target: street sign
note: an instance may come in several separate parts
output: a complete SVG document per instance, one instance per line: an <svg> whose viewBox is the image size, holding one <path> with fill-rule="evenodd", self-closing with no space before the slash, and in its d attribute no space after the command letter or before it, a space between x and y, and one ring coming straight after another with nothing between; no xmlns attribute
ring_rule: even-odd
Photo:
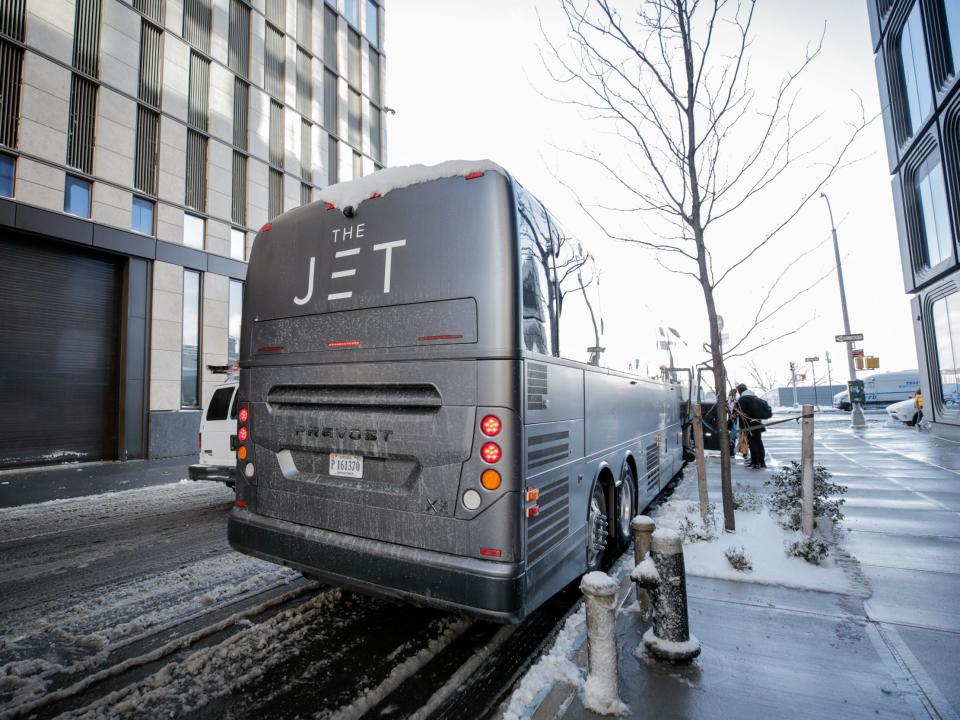
<svg viewBox="0 0 960 720"><path fill-rule="evenodd" d="M809 357L805 358L805 362L811 363L814 362L819 362L820 360L819 356L812 356L814 357Z"/></svg>
<svg viewBox="0 0 960 720"><path fill-rule="evenodd" d="M862 405L865 401L864 384L862 380L853 380L848 382L848 398L851 403L857 403Z"/></svg>
<svg viewBox="0 0 960 720"><path fill-rule="evenodd" d="M863 341L863 333L853 333L855 334L839 335L835 336L835 341L839 343L846 342Z"/></svg>
<svg viewBox="0 0 960 720"><path fill-rule="evenodd" d="M864 357L864 352L866 352L862 349L854 349L852 352L852 356L855 358L860 357Z"/></svg>

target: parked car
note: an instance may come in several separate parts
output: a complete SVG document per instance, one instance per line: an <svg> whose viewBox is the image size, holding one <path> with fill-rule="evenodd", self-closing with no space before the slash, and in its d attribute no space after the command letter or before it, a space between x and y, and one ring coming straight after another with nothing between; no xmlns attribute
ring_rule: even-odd
<svg viewBox="0 0 960 720"><path fill-rule="evenodd" d="M198 443L199 447L199 463L189 466L189 478L195 480L208 480L224 482L231 487L235 486L236 472L236 460L235 456L237 423L237 395L238 381L232 380L216 388L201 421Z"/></svg>
<svg viewBox="0 0 960 720"><path fill-rule="evenodd" d="M917 370L907 370L894 372L876 373L863 379L866 406L874 406L879 407L908 398L912 398L919 386L919 374ZM852 408L849 401L848 391L844 390L833 397L833 406L841 410L848 411Z"/></svg>
<svg viewBox="0 0 960 720"><path fill-rule="evenodd" d="M916 425L918 413L915 407L914 398L900 401L887 406L886 410L888 415L891 419L903 422L910 426Z"/></svg>

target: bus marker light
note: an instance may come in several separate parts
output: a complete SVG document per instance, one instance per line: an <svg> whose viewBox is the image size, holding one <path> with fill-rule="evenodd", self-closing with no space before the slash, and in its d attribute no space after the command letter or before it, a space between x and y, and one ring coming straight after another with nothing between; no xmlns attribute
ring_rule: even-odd
<svg viewBox="0 0 960 720"><path fill-rule="evenodd" d="M272 228L272 223L266 223L261 227L260 232L269 232Z"/></svg>
<svg viewBox="0 0 960 720"><path fill-rule="evenodd" d="M237 434L239 442L245 442L248 438L249 433L247 427L240 427Z"/></svg>
<svg viewBox="0 0 960 720"><path fill-rule="evenodd" d="M492 464L498 462L501 457L502 452L500 447L496 443L488 442L481 447L481 457L488 463Z"/></svg>
<svg viewBox="0 0 960 720"><path fill-rule="evenodd" d="M534 502L538 500L540 492L538 488L531 486L527 486L526 491L525 498L526 502Z"/></svg>
<svg viewBox="0 0 960 720"><path fill-rule="evenodd" d="M284 346L276 345L274 346L265 346L258 348L258 352L262 353L269 352L276 352L284 350Z"/></svg>
<svg viewBox="0 0 960 720"><path fill-rule="evenodd" d="M538 516L540 511L539 505L534 505L527 508L527 518L534 518Z"/></svg>
<svg viewBox="0 0 960 720"><path fill-rule="evenodd" d="M246 508L247 506L247 502L242 500L236 500L235 503L235 507L240 508Z"/></svg>
<svg viewBox="0 0 960 720"><path fill-rule="evenodd" d="M443 340L462 339L464 335L460 334L448 334L444 335L430 335L417 337L419 341L430 341Z"/></svg>
<svg viewBox="0 0 960 720"><path fill-rule="evenodd" d="M494 557L498 558L502 556L502 551L498 549L488 548L480 548L480 555L488 557Z"/></svg>
<svg viewBox="0 0 960 720"><path fill-rule="evenodd" d="M332 203L327 203L326 208L325 208L327 211L335 209L335 205Z"/></svg>
<svg viewBox="0 0 960 720"><path fill-rule="evenodd" d="M248 419L249 415L248 408L244 407L239 410L238 416L240 423L246 423Z"/></svg>
<svg viewBox="0 0 960 720"><path fill-rule="evenodd" d="M332 341L327 343L327 347L332 348L361 347L359 346L361 345L360 341L354 340L349 341Z"/></svg>
<svg viewBox="0 0 960 720"><path fill-rule="evenodd" d="M382 197L382 195L378 192L373 192L369 197L369 199L377 199Z"/></svg>
<svg viewBox="0 0 960 720"><path fill-rule="evenodd" d="M241 461L246 459L247 455L247 450L246 446L242 445L237 449L237 456Z"/></svg>
<svg viewBox="0 0 960 720"><path fill-rule="evenodd" d="M475 490L471 489L463 493L462 501L465 508L472 511L478 509L482 501L480 494Z"/></svg>
<svg viewBox="0 0 960 720"><path fill-rule="evenodd" d="M481 422L481 431L486 435L492 437L498 435L502 426L499 418L494 415L486 415Z"/></svg>
<svg viewBox="0 0 960 720"><path fill-rule="evenodd" d="M465 176L465 179L470 180L479 178L484 176L484 171L472 171Z"/></svg>
<svg viewBox="0 0 960 720"><path fill-rule="evenodd" d="M501 476L496 470L490 469L485 469L481 476L481 483L484 488L491 491L498 489L501 484Z"/></svg>
<svg viewBox="0 0 960 720"><path fill-rule="evenodd" d="M244 469L244 473L246 477L251 478L253 477L255 470L253 463L248 463Z"/></svg>

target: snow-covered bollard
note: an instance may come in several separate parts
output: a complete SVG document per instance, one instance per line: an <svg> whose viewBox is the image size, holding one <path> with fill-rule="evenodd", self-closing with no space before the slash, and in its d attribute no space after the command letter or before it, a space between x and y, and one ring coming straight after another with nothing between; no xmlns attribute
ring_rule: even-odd
<svg viewBox="0 0 960 720"><path fill-rule="evenodd" d="M636 566L631 576L641 588L647 589L651 593L653 604L653 626L644 633L642 644L655 658L677 662L687 662L699 655L701 648L699 640L689 632L685 571L682 545L679 535L672 530L658 529L652 535L650 555Z"/></svg>
<svg viewBox="0 0 960 720"><path fill-rule="evenodd" d="M631 522L631 529L633 533L635 566L643 562L650 550L652 535L656 528L654 520L644 515L636 515ZM643 620L649 620L651 615L652 607L650 596L647 590L638 585L636 590L637 594L637 603Z"/></svg>
<svg viewBox="0 0 960 720"><path fill-rule="evenodd" d="M627 708L619 699L619 667L615 624L617 584L611 577L601 571L594 571L583 576L580 587L585 597L588 650L588 674L584 688L583 702L586 708L600 714L611 715L623 715Z"/></svg>

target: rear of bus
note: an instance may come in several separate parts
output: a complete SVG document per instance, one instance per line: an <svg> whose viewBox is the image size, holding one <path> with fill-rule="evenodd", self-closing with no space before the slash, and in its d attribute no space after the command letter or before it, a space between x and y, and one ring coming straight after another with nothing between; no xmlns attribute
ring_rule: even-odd
<svg viewBox="0 0 960 720"><path fill-rule="evenodd" d="M507 621L525 615L521 533L521 487L516 232L512 183L504 174L488 169L375 193L355 207L343 208L320 202L283 214L258 234L249 262L242 324L237 504L229 520L229 541L236 550L292 567L338 586L470 611ZM393 170L376 174L388 185Z"/></svg>

